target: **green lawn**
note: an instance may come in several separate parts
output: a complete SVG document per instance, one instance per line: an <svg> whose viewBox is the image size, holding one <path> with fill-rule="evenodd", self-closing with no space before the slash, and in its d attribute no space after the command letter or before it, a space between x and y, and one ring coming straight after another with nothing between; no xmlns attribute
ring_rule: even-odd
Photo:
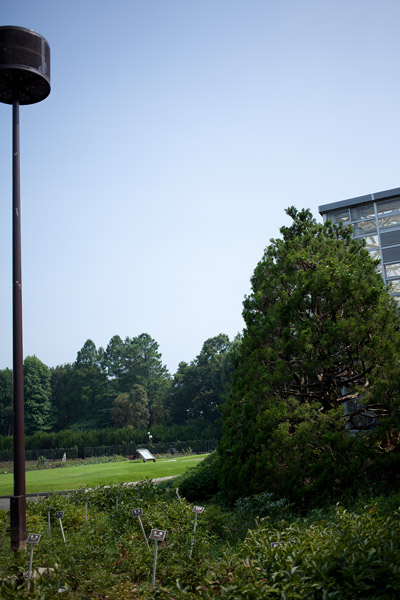
<svg viewBox="0 0 400 600"><path fill-rule="evenodd" d="M147 478L158 478L179 475L189 468L194 466L204 459L205 455L197 456L179 457L175 459L161 459L154 462L131 461L90 465L86 465L64 468L58 468L26 472L26 492L31 493L85 488L138 481ZM11 495L13 491L13 474L0 474L0 495Z"/></svg>

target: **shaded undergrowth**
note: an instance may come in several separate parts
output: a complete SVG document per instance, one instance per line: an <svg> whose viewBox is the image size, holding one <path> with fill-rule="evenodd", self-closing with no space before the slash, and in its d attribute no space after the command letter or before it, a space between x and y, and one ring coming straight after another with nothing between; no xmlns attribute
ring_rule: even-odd
<svg viewBox="0 0 400 600"><path fill-rule="evenodd" d="M359 598L390 599L397 596L400 585L400 495L360 499L347 509L339 505L311 511L305 516L299 516L288 502L274 498L268 493L242 499L230 511L208 502L203 514L199 514L192 559L189 555L194 520L193 505L176 495L175 488L160 488L146 481L135 487L118 486L90 490L66 497L56 496L28 503L27 531L41 534L41 540L34 550L33 567L47 567L52 575L34 579L28 593L24 576L27 570L29 554L22 551L17 557L10 551L8 534L0 551L2 569L1 598L37 598L124 599L131 598L187 599L242 598L248 600L264 598L311 599ZM134 508L143 508L142 522L147 535L152 528L167 530L165 542L159 544L155 591L151 591L154 546L147 548L138 519L131 515ZM55 510L64 510L63 525L66 543L62 539L59 523L54 517ZM3 531L6 513L0 513L0 526ZM51 518L51 533L48 528L48 514ZM60 586L67 589L60 595Z"/></svg>

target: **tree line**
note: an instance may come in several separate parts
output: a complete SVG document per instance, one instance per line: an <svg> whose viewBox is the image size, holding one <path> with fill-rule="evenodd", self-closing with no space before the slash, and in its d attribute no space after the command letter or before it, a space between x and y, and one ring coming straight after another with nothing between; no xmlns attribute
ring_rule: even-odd
<svg viewBox="0 0 400 600"><path fill-rule="evenodd" d="M113 336L106 347L97 347L89 338L78 352L75 362L48 368L37 356L26 356L24 363L25 430L27 435L46 432L73 431L128 427L134 429L145 429L158 424L183 425L197 421L203 422L205 426L214 424L219 418L218 410L229 392L233 363L232 357L239 339L231 341L226 334L220 334L205 341L199 354L191 363L181 362L175 375L171 375L163 363L158 344L149 334L143 333L137 336L122 338L117 335ZM13 422L13 376L11 368L0 370L0 435L8 436L12 434Z"/></svg>

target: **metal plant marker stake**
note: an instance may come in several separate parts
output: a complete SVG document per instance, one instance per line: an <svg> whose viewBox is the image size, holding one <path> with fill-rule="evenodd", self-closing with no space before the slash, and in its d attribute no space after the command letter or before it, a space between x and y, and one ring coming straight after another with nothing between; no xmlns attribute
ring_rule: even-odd
<svg viewBox="0 0 400 600"><path fill-rule="evenodd" d="M68 590L67 589L64 585L61 585L62 578L61 580L62 571L60 574L58 578L57 589L58 587L58 593L63 593Z"/></svg>
<svg viewBox="0 0 400 600"><path fill-rule="evenodd" d="M158 540L159 541L164 541L166 533L166 531L162 530L152 529L149 538L155 541L154 554L153 564L152 581L152 592L153 590L154 592L157 561Z"/></svg>
<svg viewBox="0 0 400 600"><path fill-rule="evenodd" d="M2 536L0 544L0 548L2 546L6 533L6 532L8 525L10 517L10 513L8 511L6 521L4 527Z"/></svg>
<svg viewBox="0 0 400 600"><path fill-rule="evenodd" d="M51 512L52 508L50 505L48 508L48 529L49 537L51 537Z"/></svg>
<svg viewBox="0 0 400 600"><path fill-rule="evenodd" d="M62 520L64 513L63 511L56 511L54 517L59 520L59 523L61 531L62 537L65 544L66 542L63 528L62 521Z"/></svg>
<svg viewBox="0 0 400 600"><path fill-rule="evenodd" d="M22 315L21 241L20 165L20 145L19 106L40 102L50 94L50 49L46 39L30 29L14 26L0 26L0 102L12 105L12 252L13 316L13 388L14 460L14 493L10 500L11 528L11 549L15 551L26 548L26 503L25 458L24 406L23 354Z"/></svg>
<svg viewBox="0 0 400 600"><path fill-rule="evenodd" d="M158 541L159 540L155 540L154 553L153 565L152 580L152 591L154 591L155 583L156 569L157 561Z"/></svg>
<svg viewBox="0 0 400 600"><path fill-rule="evenodd" d="M142 521L141 520L140 515L138 518L139 522L142 532L144 539L146 543L148 549L150 550L150 546L146 535L145 532Z"/></svg>
<svg viewBox="0 0 400 600"><path fill-rule="evenodd" d="M32 569L33 555L33 549L34 545L38 543L40 539L41 535L39 534L30 534L28 537L27 542L30 546L29 565L28 569L27 582L27 589L29 592L30 586L30 582Z"/></svg>
<svg viewBox="0 0 400 600"><path fill-rule="evenodd" d="M120 492L117 492L116 499L116 511L118 511L119 499Z"/></svg>
<svg viewBox="0 0 400 600"><path fill-rule="evenodd" d="M141 518L142 513L143 515L143 511L141 508L137 508L132 510L132 516L138 518L142 533L145 540L147 546L150 551L150 546L146 535L145 532Z"/></svg>
<svg viewBox="0 0 400 600"><path fill-rule="evenodd" d="M88 503L89 499L87 495L89 491L90 490L85 490L86 497L85 498L85 527L87 527L88 523Z"/></svg>
<svg viewBox="0 0 400 600"><path fill-rule="evenodd" d="M32 543L31 542L30 546L29 563L27 581L27 588L29 592L30 586L30 581L32 568L33 556L33 548L34 544Z"/></svg>
<svg viewBox="0 0 400 600"><path fill-rule="evenodd" d="M192 558L192 555L195 537L195 533L197 526L197 520L198 514L200 514L204 511L204 507L198 506L194 506L193 511L191 511L195 513L193 531L189 555L189 558Z"/></svg>

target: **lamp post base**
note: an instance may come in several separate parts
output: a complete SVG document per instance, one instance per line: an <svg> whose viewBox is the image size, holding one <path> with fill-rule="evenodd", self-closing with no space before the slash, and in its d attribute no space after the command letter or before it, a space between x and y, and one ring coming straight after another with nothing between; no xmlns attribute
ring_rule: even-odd
<svg viewBox="0 0 400 600"><path fill-rule="evenodd" d="M11 549L15 552L22 550L26 550L26 500L24 496L14 496L10 498L11 535Z"/></svg>

